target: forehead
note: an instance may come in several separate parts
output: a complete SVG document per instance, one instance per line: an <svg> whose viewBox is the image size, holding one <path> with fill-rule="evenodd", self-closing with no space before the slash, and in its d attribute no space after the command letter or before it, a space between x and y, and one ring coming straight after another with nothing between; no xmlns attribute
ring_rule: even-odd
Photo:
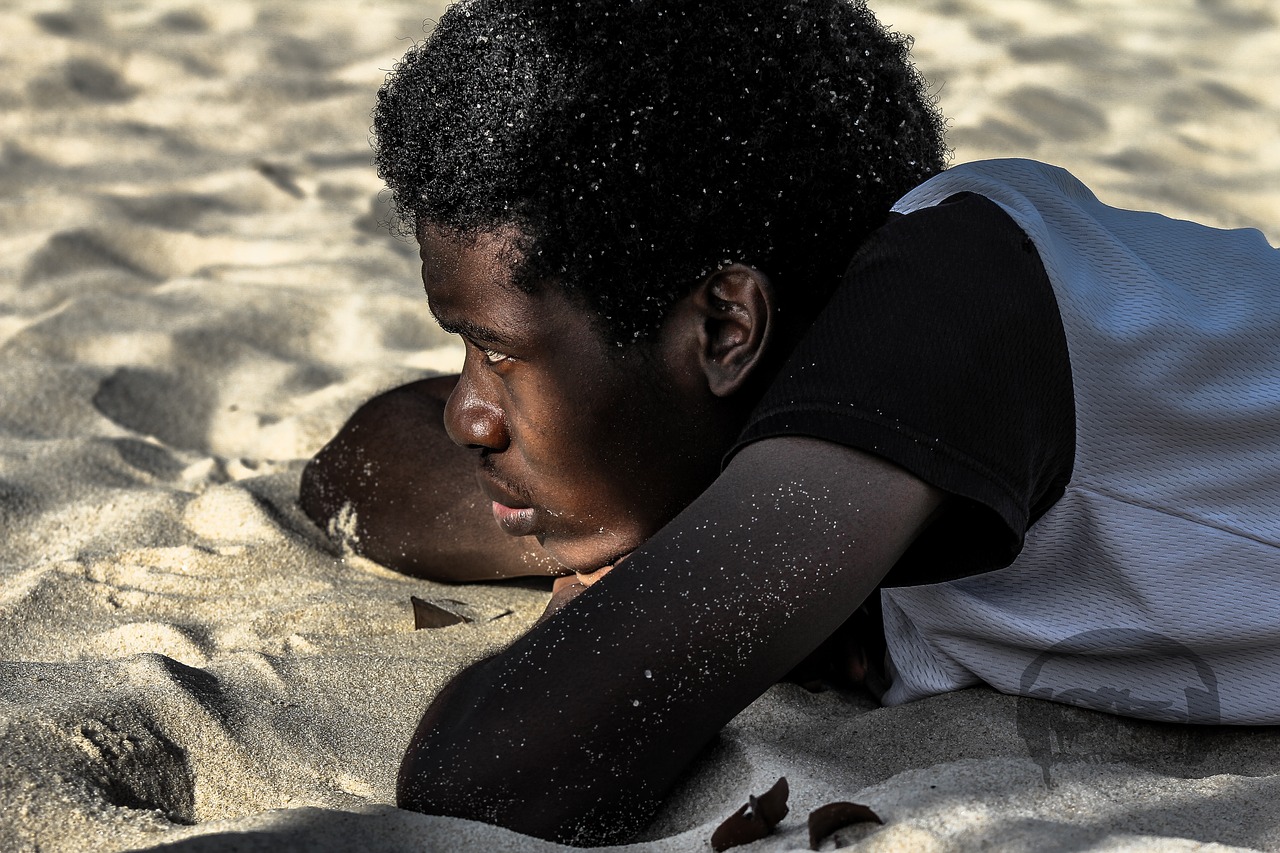
<svg viewBox="0 0 1280 853"><path fill-rule="evenodd" d="M514 244L514 235L499 231L460 235L426 224L417 228L423 282L432 313L443 322L472 316L484 309L506 313L519 309L526 294L514 285L514 269L519 256Z"/></svg>
<svg viewBox="0 0 1280 853"><path fill-rule="evenodd" d="M594 331L594 314L570 301L558 286L541 286L528 291L515 284L515 272L522 258L518 245L519 232L514 229L502 229L463 236L427 223L417 228L424 286L431 312L445 329L491 343L515 342L571 330Z"/></svg>
<svg viewBox="0 0 1280 853"><path fill-rule="evenodd" d="M491 286L515 290L514 271L521 257L517 244L518 232L511 230L484 231L473 234L461 234L429 224L419 224L416 231L423 268L424 286L442 292L457 287Z"/></svg>

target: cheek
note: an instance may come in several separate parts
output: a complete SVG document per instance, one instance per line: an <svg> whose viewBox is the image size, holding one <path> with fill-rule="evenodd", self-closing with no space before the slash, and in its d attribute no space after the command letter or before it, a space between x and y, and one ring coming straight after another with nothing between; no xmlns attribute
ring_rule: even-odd
<svg viewBox="0 0 1280 853"><path fill-rule="evenodd" d="M605 480L601 488L609 494L611 504L639 520L669 515L675 502L690 489L690 480L703 477L701 464L690 465L693 456L688 441L688 429L681 425L689 413L677 416L676 401L655 399L651 391L637 390L631 394L617 398L607 412L599 416L609 424L605 430L594 430L590 444L592 456L583 463L592 466L599 478Z"/></svg>
<svg viewBox="0 0 1280 853"><path fill-rule="evenodd" d="M511 389L510 420L513 442L536 495L555 511L616 534L649 534L704 488L708 469L713 478L718 468L718 457L709 470L700 457L694 424L700 414L674 390L663 387L642 364L602 364L602 355L569 359L538 377L543 381Z"/></svg>
<svg viewBox="0 0 1280 853"><path fill-rule="evenodd" d="M616 515L634 513L640 493L652 491L644 481L646 471L654 465L653 454L647 451L653 442L640 439L648 432L648 412L624 394L592 394L566 387L547 394L524 409L518 421L520 451L532 474L541 480L544 490L554 490L562 501L593 507L595 512Z"/></svg>

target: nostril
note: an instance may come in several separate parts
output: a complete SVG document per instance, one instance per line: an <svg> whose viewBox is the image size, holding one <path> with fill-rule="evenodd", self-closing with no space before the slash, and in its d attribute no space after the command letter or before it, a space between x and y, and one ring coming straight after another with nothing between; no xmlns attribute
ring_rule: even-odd
<svg viewBox="0 0 1280 853"><path fill-rule="evenodd" d="M500 407L477 394L473 384L459 381L445 406L445 427L450 438L458 445L474 449L499 451L505 449L508 440L504 414Z"/></svg>

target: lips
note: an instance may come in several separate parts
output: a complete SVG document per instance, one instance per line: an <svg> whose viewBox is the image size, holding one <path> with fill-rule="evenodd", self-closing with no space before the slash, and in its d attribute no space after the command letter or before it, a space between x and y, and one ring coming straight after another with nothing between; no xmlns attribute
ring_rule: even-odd
<svg viewBox="0 0 1280 853"><path fill-rule="evenodd" d="M528 536L535 532L537 511L524 500L514 494L513 490L496 481L496 472L489 467L483 467L478 476L479 484L486 495L492 502L492 510L495 520L503 531L512 536Z"/></svg>
<svg viewBox="0 0 1280 853"><path fill-rule="evenodd" d="M510 507L493 500L492 507L493 514L499 526L508 534L514 536L528 536L534 532L536 521L536 512L533 508L525 507Z"/></svg>

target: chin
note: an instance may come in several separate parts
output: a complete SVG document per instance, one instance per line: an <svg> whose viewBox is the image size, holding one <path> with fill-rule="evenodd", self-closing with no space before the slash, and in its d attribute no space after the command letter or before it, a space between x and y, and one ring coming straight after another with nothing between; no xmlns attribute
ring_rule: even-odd
<svg viewBox="0 0 1280 853"><path fill-rule="evenodd" d="M628 546L620 540L610 541L610 549L602 549L600 541L558 541L553 536L540 540L547 553L563 567L576 573L588 574L602 568L613 565L618 561L630 555L644 540L637 542Z"/></svg>

